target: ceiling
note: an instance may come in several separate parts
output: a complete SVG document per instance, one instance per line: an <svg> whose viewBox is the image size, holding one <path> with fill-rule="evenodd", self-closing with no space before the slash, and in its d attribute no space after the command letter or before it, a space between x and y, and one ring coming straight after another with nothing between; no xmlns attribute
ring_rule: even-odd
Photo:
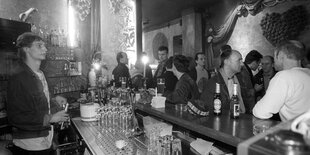
<svg viewBox="0 0 310 155"><path fill-rule="evenodd" d="M142 16L143 28L144 30L155 26L160 25L181 17L182 10L184 10L190 8L204 8L220 1L222 0L141 0L142 2Z"/></svg>

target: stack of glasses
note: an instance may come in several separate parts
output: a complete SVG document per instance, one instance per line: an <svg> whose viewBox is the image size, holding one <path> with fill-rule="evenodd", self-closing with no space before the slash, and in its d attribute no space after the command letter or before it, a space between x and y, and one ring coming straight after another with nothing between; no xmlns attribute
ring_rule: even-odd
<svg viewBox="0 0 310 155"><path fill-rule="evenodd" d="M116 133L116 132L120 133L124 133L126 136L130 136L132 133L134 129L133 125L133 121L132 116L133 118L132 110L132 106L128 105L120 106L106 105L102 107L101 106L100 118L98 124L99 125L102 127L103 131L108 131L112 133Z"/></svg>

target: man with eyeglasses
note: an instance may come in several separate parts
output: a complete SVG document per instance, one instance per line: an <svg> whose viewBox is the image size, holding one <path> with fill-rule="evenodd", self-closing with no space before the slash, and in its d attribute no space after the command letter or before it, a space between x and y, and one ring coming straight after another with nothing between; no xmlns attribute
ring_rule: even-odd
<svg viewBox="0 0 310 155"><path fill-rule="evenodd" d="M7 111L9 123L12 125L13 147L11 148L13 155L26 155L30 154L43 155L47 155L52 152L51 148L53 136L53 126L50 124L61 122L68 120L68 115L64 110L56 112L59 109L56 103L51 101L47 83L44 75L40 68L41 61L45 59L47 50L42 38L30 32L26 32L18 37L17 42L18 54L21 59L21 67L10 79L8 85L8 98Z"/></svg>

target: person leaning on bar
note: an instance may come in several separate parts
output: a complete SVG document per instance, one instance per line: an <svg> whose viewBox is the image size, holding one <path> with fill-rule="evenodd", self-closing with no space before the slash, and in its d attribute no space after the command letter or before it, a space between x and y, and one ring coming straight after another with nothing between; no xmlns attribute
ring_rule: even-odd
<svg viewBox="0 0 310 155"><path fill-rule="evenodd" d="M173 74L172 69L173 60L173 56L172 56L166 61L165 66L165 70L167 70L163 73L162 78L166 79L165 80L165 89L164 96L166 96L168 94L172 93L175 88L177 81L178 83L178 78Z"/></svg>
<svg viewBox="0 0 310 155"><path fill-rule="evenodd" d="M279 113L280 117L282 121L286 121L292 119L297 116L309 110L310 108L310 103L309 105L310 97L309 93L310 91L310 70L307 68L301 68L301 60L303 59L305 51L303 44L300 42L291 40L283 43L276 47L274 54L275 64L275 69L279 71L271 80L268 88L265 94L261 100L257 102L257 103L253 109L253 115L258 118L263 119L267 119L271 118L274 114Z"/></svg>
<svg viewBox="0 0 310 155"><path fill-rule="evenodd" d="M243 93L240 88L239 80L236 75L241 69L243 63L242 62L242 58L241 54L237 51L236 50L226 49L221 54L221 63L220 68L218 73L207 81L203 89L203 91L200 97L201 101L206 104L209 109L213 109L213 100L216 84L217 83L221 84L220 85L220 92L222 103L222 110L228 112L230 108L230 99L233 94L233 84L236 83L238 84L238 95L240 103L240 112L242 113L246 113L245 108L241 94Z"/></svg>
<svg viewBox="0 0 310 155"><path fill-rule="evenodd" d="M188 68L189 62L187 58L185 56L181 55L177 55L173 57L172 71L173 73L179 80L176 85L175 88L172 93L166 95L166 100L169 102L176 104L187 104L187 102L191 99L198 99L199 95L198 88L196 82L185 72L188 72Z"/></svg>

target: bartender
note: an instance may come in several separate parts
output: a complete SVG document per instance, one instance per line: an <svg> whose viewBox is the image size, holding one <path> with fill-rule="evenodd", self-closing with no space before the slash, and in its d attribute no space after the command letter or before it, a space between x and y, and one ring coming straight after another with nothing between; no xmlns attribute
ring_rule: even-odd
<svg viewBox="0 0 310 155"><path fill-rule="evenodd" d="M68 115L64 110L55 112L57 106L54 102L50 102L49 89L44 75L40 68L41 61L45 59L47 50L42 38L30 32L26 32L18 37L17 42L18 54L22 61L20 69L17 73L10 78L8 85L8 102L7 106L8 122L12 125L13 147L12 149L13 155L24 155L29 154L44 155L48 154L52 151L51 148L53 136L53 126L50 124L61 122L68 120Z"/></svg>

